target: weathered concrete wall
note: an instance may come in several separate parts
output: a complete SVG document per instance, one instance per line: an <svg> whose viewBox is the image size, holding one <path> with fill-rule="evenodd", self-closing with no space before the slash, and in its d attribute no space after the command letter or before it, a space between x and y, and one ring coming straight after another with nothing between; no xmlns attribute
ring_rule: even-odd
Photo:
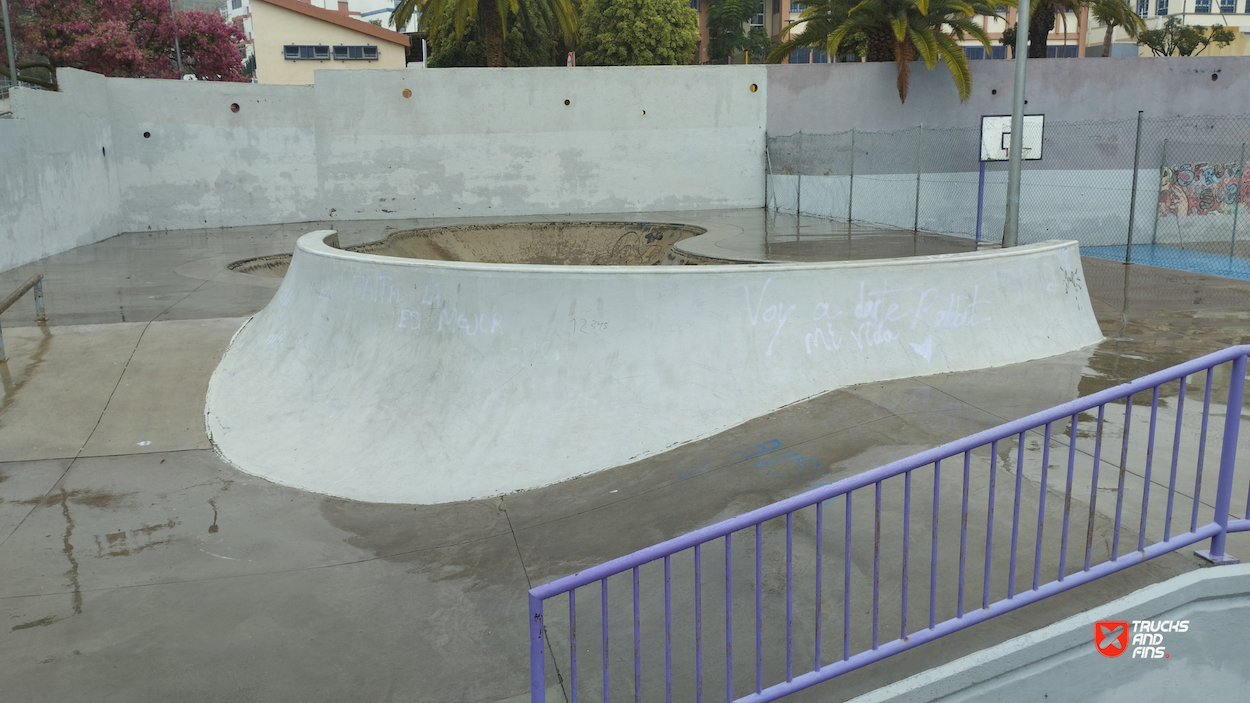
<svg viewBox="0 0 1250 703"><path fill-rule="evenodd" d="M117 152L113 145L111 129L99 122L81 122L81 116L62 105L37 120L0 120L0 270L6 270L58 252L113 236L128 226L121 202ZM16 111L32 90L14 89L12 102ZM67 102L64 95L49 94L47 104L55 106ZM96 107L88 102L85 111Z"/></svg>
<svg viewBox="0 0 1250 703"><path fill-rule="evenodd" d="M974 89L968 102L960 104L953 80L944 66L928 72L920 64L912 71L907 102L900 104L895 84L894 64L804 64L768 66L768 134L786 135L798 132L829 133L853 129L877 131L912 128L922 123L928 128L979 127L981 115L1011 114L1014 61L985 60L971 62ZM1026 86L1027 112L1045 114L1048 122L1131 119L1142 109L1148 117L1250 114L1250 57L1192 58L1142 58L1067 60L1053 59L1029 60Z"/></svg>
<svg viewBox="0 0 1250 703"><path fill-rule="evenodd" d="M314 218L317 177L313 88L306 86L259 86L248 84L108 79L109 124L119 156L118 169L129 230L159 230L301 221ZM239 112L231 112L231 104L239 104Z"/></svg>
<svg viewBox="0 0 1250 703"><path fill-rule="evenodd" d="M320 185L319 204L346 218L431 217L758 207L763 205L763 156L766 97L763 66L545 69L335 72L318 74L316 124ZM401 97L405 87L413 92L411 100Z"/></svg>
<svg viewBox="0 0 1250 703"><path fill-rule="evenodd" d="M961 104L947 69L913 71L908 101L901 105L894 84L894 65L856 63L769 66L769 136L805 134L786 148L803 148L802 212L841 219L847 216L850 129L857 130L853 219L910 229L916 221L916 166L923 163L918 226L924 230L971 237L975 233L978 171L976 135L982 115L1010 114L1014 61L972 61L974 88L970 101ZM1043 160L1026 164L1022 177L1021 242L1071 237L1084 245L1123 245L1127 236L1137 111L1151 117L1250 115L1250 56L1176 59L1036 60L1029 63L1026 111L1046 116L1047 144ZM1133 235L1134 243L1169 243L1179 239L1175 226L1154 228L1160 166L1204 161L1235 163L1244 128L1224 124L1217 118L1185 124L1149 121L1143 131ZM982 231L987 240L1000 240L1005 214L1005 164L991 164L987 170ZM799 197L796 177L777 175L769 177L770 199L779 209L794 211ZM1201 238L1227 239L1233 229L1211 216L1209 222L1185 224L1203 230ZM1164 156L1165 139L1171 139L1170 155ZM795 154L787 154L773 161L793 161ZM917 137L916 126L924 124L923 137Z"/></svg>
<svg viewBox="0 0 1250 703"><path fill-rule="evenodd" d="M913 72L910 100L899 105L890 65L844 64L806 65L408 71L325 71L314 87L113 79L63 69L61 94L17 89L11 101L16 120L0 120L0 142L6 146L3 236L11 243L0 256L5 268L126 230L170 229L332 219L513 215L749 207L764 205L764 121L772 134L897 129L924 123L931 128L976 126L981 115L1009 112L1011 61L974 61L974 98L960 105L946 69ZM1040 60L1030 64L1029 112L1044 112L1050 122L1131 118L1143 107L1149 116L1250 113L1250 57L1249 58ZM882 217L862 209L866 219L892 222L911 211L883 191L879 199L891 209ZM971 208L961 201L956 211L928 214L937 230L942 221L966 220ZM954 175L944 187L965 197L975 188ZM60 154L61 166L27 156L46 152ZM91 166L98 141L109 157ZM1030 234L1035 240L1056 235L1055 227ZM863 180L856 191L868 199L872 185ZM997 203L985 210L989 219L1001 217ZM1156 164L1157 155L1143 153L1143 164ZM1125 182L1127 169L1106 179ZM882 177L880 188L896 188Z"/></svg>
<svg viewBox="0 0 1250 703"><path fill-rule="evenodd" d="M81 168L61 178L40 160L6 159L6 237L23 244L5 248L4 268L124 231L174 229L333 219L515 215L751 207L763 206L766 75L762 66L421 71L320 71L317 86L283 86L106 78L78 71L61 70L62 93L14 90L14 120L0 120L0 140L13 146L4 153L40 153L39 128L45 124L60 152L85 155L75 144L108 140L109 171ZM94 205L67 196L80 187L91 192L87 201L108 200L113 219L92 218ZM81 211L71 216L46 214L69 208Z"/></svg>
<svg viewBox="0 0 1250 703"><path fill-rule="evenodd" d="M441 503L534 488L623 464L713 434L813 395L858 383L998 366L1072 351L1102 339L1084 285L1075 244L1058 242L991 252L881 261L791 265L563 267L416 260L343 251L322 244L323 232L303 236L276 298L237 335L210 383L206 409L209 432L222 455L244 471L307 490L376 502Z"/></svg>

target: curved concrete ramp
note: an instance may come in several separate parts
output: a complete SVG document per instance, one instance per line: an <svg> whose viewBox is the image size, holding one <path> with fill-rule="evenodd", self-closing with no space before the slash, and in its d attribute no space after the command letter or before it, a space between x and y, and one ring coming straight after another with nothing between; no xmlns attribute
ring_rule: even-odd
<svg viewBox="0 0 1250 703"><path fill-rule="evenodd" d="M1100 341L1075 242L1053 242L988 252L866 262L669 267L507 265L410 259L346 251L329 246L325 231L302 236L287 276L273 301L239 332L211 380L206 411L208 431L222 456L246 472L311 491L366 501L427 504L483 497L546 485L619 465L707 436L813 395L858 383L1004 365L1069 351Z"/></svg>

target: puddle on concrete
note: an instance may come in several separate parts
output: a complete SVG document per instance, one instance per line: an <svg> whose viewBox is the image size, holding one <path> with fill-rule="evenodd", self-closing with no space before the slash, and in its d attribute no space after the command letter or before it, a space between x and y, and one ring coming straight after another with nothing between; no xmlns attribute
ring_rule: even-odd
<svg viewBox="0 0 1250 703"><path fill-rule="evenodd" d="M38 328L42 331L42 336L35 348L26 359L17 358L12 339L7 352L9 359L5 362L0 362L0 390L4 391L0 399L0 428L4 428L3 416L9 411L16 400L17 394L35 374L43 363L54 336L46 323L39 323ZM25 364L18 373L18 378L14 379L14 369L24 361Z"/></svg>
<svg viewBox="0 0 1250 703"><path fill-rule="evenodd" d="M344 540L351 545L388 561L409 565L408 572L422 574L432 581L467 580L466 591L501 584L515 585L519 574L519 562L506 515L499 509L499 500L483 500L435 505L375 504L325 497L320 502L321 515L332 525L352 535Z"/></svg>

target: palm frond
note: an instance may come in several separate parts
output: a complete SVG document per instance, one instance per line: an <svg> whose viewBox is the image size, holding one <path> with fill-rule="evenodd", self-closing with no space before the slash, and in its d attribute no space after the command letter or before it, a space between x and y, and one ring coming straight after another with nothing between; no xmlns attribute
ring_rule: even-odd
<svg viewBox="0 0 1250 703"><path fill-rule="evenodd" d="M919 54L925 63L926 69L933 70L938 60L938 46L934 31L929 27L921 27L919 28L909 28L908 35Z"/></svg>
<svg viewBox="0 0 1250 703"><path fill-rule="evenodd" d="M967 101L971 95L972 85L972 79L969 62L961 46L954 41L949 35L937 32L935 38L940 48L943 62L947 67L956 83L961 102Z"/></svg>

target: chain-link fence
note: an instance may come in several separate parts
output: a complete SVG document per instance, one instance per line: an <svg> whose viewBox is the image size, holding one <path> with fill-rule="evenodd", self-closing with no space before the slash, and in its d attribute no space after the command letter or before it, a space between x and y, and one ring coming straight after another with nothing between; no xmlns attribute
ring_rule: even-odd
<svg viewBox="0 0 1250 703"><path fill-rule="evenodd" d="M5 100L9 98L9 92L11 87L13 87L13 83L6 74L0 73L0 100ZM27 82L26 77L22 76L19 87L40 90L49 90L46 87ZM0 116L5 116L8 111L7 106L0 106ZM0 55L1 60L3 55Z"/></svg>
<svg viewBox="0 0 1250 703"><path fill-rule="evenodd" d="M1078 239L1085 255L1250 279L1250 174L1245 174L1250 138L1250 115L1225 117L1148 118L1139 119L1045 124L1041 160L1024 162L1021 181L1020 244L1055 239ZM1005 215L1007 163L980 163L980 126L957 129L915 128L885 132L852 131L830 134L801 134L768 137L768 207L775 210L976 239L987 244L1001 243Z"/></svg>

